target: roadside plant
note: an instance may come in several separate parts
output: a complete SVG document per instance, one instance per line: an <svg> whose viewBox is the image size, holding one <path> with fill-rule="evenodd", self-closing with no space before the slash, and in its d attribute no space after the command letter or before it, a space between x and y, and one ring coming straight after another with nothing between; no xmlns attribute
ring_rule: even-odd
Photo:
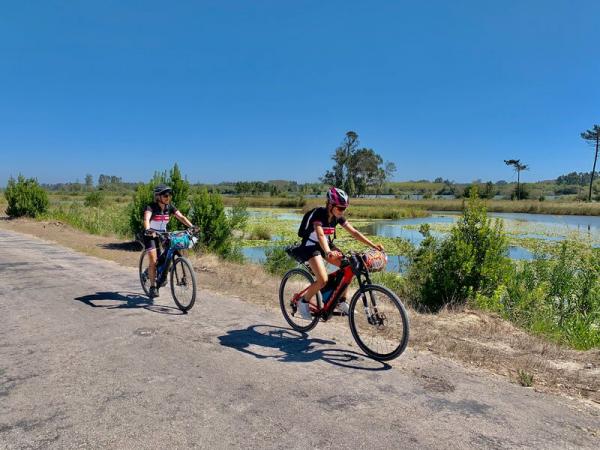
<svg viewBox="0 0 600 450"><path fill-rule="evenodd" d="M297 263L286 253L284 248L280 247L272 247L266 249L265 254L266 258L263 264L264 268L270 273L275 275L282 276L289 270L296 267Z"/></svg>
<svg viewBox="0 0 600 450"><path fill-rule="evenodd" d="M493 221L488 218L485 205L477 196L477 189L473 188L468 202L461 217L450 232L450 236L442 240L436 238L431 234L430 227L426 224L421 227L420 231L424 238L421 244L411 257L411 262L408 273L408 279L416 304L425 310L436 311L447 305L463 304L477 293L490 296L505 280L511 266L508 256L508 243L503 231L502 222L498 220Z"/></svg>
<svg viewBox="0 0 600 450"><path fill-rule="evenodd" d="M239 225L239 216L241 212L236 213L234 220L226 215L223 201L221 195L214 193L209 193L206 189L202 189L199 193L192 196L190 202L191 208L188 216L194 225L199 226L201 231L200 241L202 246L205 250L213 252L229 260L239 261L243 260L240 249L233 237L233 233L234 225Z"/></svg>
<svg viewBox="0 0 600 450"><path fill-rule="evenodd" d="M7 187L4 194L8 204L6 214L10 217L23 217L21 216L36 217L47 212L49 202L47 192L40 186L35 178L26 179L23 175L19 175L16 181L12 176L8 181Z"/></svg>

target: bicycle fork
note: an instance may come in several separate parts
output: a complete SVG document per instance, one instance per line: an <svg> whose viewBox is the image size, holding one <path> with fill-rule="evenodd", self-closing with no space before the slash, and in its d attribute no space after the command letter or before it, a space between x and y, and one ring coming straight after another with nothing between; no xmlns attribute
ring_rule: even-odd
<svg viewBox="0 0 600 450"><path fill-rule="evenodd" d="M361 296L364 310L367 320L370 325L379 326L383 326L385 319L385 314L379 312L377 308L376 302L372 292L369 292L370 302L368 300L366 295L363 291Z"/></svg>

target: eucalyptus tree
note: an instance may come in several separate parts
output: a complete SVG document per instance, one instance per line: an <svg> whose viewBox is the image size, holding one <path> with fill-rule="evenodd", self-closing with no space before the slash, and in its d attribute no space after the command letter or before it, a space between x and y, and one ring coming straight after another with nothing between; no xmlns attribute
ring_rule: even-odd
<svg viewBox="0 0 600 450"><path fill-rule="evenodd" d="M384 163L383 158L372 149L368 148L359 148L358 134L353 131L348 131L340 146L336 149L332 157L334 164L332 169L326 171L321 180L324 184L340 187L346 191L350 196L364 195L370 187L378 192L382 190L384 182L397 170L395 164L391 162Z"/></svg>
<svg viewBox="0 0 600 450"><path fill-rule="evenodd" d="M593 168L591 174L589 189L588 201L591 201L592 188L595 172L598 154L600 137L600 125L594 125L591 130L587 130L581 133L581 137L587 142L591 145L595 145L595 155L594 159Z"/></svg>
<svg viewBox="0 0 600 450"><path fill-rule="evenodd" d="M517 200L521 200L520 185L520 172L525 170L529 170L529 166L521 163L520 160L514 159L510 159L508 160L504 160L505 164L509 166L512 166L517 173L518 178L517 181Z"/></svg>

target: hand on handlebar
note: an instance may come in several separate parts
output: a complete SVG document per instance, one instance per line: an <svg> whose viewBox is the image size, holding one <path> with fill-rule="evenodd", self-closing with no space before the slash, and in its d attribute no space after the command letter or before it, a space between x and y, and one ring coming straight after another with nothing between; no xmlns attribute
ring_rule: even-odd
<svg viewBox="0 0 600 450"><path fill-rule="evenodd" d="M150 229L146 229L144 232L144 235L150 237L156 237L156 232L154 230Z"/></svg>
<svg viewBox="0 0 600 450"><path fill-rule="evenodd" d="M373 247L376 249L380 251L385 251L384 246L380 244L377 244Z"/></svg>
<svg viewBox="0 0 600 450"><path fill-rule="evenodd" d="M327 253L327 261L332 264L339 266L341 263L343 256L341 252L337 250L334 250Z"/></svg>

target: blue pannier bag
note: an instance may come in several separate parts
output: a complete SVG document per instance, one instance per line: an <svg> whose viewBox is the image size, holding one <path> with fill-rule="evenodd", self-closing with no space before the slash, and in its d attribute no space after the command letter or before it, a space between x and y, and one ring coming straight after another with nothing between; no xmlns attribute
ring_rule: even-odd
<svg viewBox="0 0 600 450"><path fill-rule="evenodd" d="M180 233L177 233L170 236L170 247L176 249L187 249L192 247L193 243L188 234L184 232Z"/></svg>

